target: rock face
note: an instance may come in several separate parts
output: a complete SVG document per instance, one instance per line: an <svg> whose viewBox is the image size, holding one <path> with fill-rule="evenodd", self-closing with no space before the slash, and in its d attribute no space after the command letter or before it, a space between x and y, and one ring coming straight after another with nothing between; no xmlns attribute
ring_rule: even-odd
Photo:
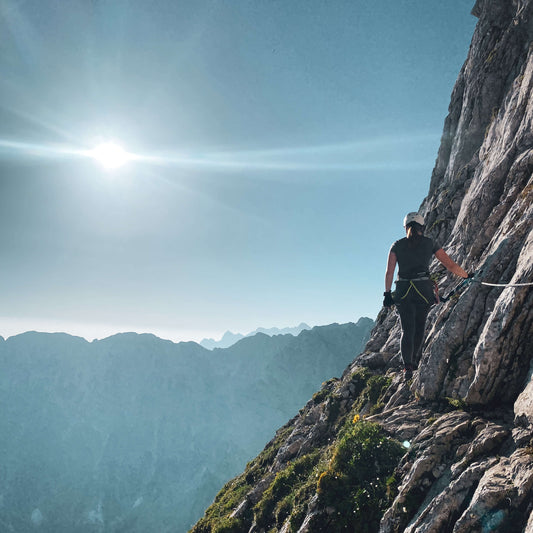
<svg viewBox="0 0 533 533"><path fill-rule="evenodd" d="M400 329L396 313L382 311L363 354L348 367L341 380L330 382L284 427L244 473L229 484L193 531L199 533L226 531L251 533L264 531L297 532L375 531L394 533L533 532L533 287L519 284L533 283L533 0L477 0L472 13L479 18L468 56L454 89L430 189L420 208L427 221L427 231L462 267L478 276L457 297L435 306L430 314L422 362L412 381L406 384L398 371ZM376 474L373 484L362 478L346 480L346 472L333 471L351 434L360 447L353 428L362 424L376 426L408 449L384 485ZM445 295L459 283L448 273L441 280L441 290ZM360 516L360 495L365 493L372 511ZM296 475L296 465L304 465L306 460L314 465ZM352 504L346 508L344 496L349 490Z"/></svg>
<svg viewBox="0 0 533 533"><path fill-rule="evenodd" d="M531 281L533 270L533 179L533 101L531 94L533 83L531 2L501 2L479 1L473 11L480 18L472 43L470 53L455 87L429 195L421 208L427 216L430 233L468 270L478 272L482 279L495 283L516 283ZM514 402L526 379L532 345L530 308L533 298L531 290L519 288L491 288L474 284L457 302L436 310L433 317L434 326L418 381L423 397L434 399L440 395L466 397L468 403L486 405L494 401Z"/></svg>

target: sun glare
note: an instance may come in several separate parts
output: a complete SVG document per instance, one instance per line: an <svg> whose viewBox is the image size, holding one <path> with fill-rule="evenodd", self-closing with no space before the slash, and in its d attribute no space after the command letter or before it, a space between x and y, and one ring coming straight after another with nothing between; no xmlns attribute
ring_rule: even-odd
<svg viewBox="0 0 533 533"><path fill-rule="evenodd" d="M114 169L122 166L131 158L130 154L117 144L109 142L109 143L100 144L91 151L91 156L102 165L105 169Z"/></svg>

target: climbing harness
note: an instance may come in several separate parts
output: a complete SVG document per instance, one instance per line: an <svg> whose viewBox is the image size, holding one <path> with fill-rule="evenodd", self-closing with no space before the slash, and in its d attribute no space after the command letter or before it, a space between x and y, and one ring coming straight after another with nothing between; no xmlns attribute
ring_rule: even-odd
<svg viewBox="0 0 533 533"><path fill-rule="evenodd" d="M398 281L409 281L409 286L407 290L404 295L400 298L402 300L406 298L412 289L414 289L419 296L428 304L430 304L430 303L427 299L419 290L413 282L416 281L426 281L430 279L429 277L420 277L422 278L407 279L399 278Z"/></svg>

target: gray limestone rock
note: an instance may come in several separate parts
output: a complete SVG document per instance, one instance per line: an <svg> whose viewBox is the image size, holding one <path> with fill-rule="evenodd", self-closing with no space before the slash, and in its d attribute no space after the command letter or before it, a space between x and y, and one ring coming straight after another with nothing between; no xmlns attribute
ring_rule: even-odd
<svg viewBox="0 0 533 533"><path fill-rule="evenodd" d="M524 504L531 502L533 482L533 462L531 454L520 449L508 458L503 457L495 464L486 470L480 481L468 507L456 523L453 529L453 533L467 533L479 530L497 531L504 530L505 524L514 511L520 512Z"/></svg>
<svg viewBox="0 0 533 533"><path fill-rule="evenodd" d="M469 405L488 406L496 403L515 404L520 413L532 416L529 387L524 392L524 384L530 377L530 364L533 347L533 289L526 287L498 287L481 285L480 281L497 284L533 282L533 23L533 2L527 1L505 3L481 1L476 4L474 11L480 18L469 54L454 89L437 162L432 176L429 194L420 207L427 220L427 233L440 243L449 254L468 271L478 273L476 278L458 298L435 307L429 317L426 343L419 371L413 385L422 399L433 401L444 397L463 398ZM375 354L398 350L399 322L391 312L381 317L367 346L368 353ZM442 292L449 292L458 282L449 273L442 283ZM378 355L364 358L369 366L383 364Z"/></svg>

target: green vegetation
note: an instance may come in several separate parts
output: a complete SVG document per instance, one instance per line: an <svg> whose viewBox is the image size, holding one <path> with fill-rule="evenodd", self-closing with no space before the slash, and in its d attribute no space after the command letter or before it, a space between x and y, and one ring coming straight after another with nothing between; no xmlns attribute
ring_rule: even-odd
<svg viewBox="0 0 533 533"><path fill-rule="evenodd" d="M381 400L382 397L392 382L392 378L382 375L373 375L366 381L366 386L361 393L358 400L355 405L355 410L360 410L368 403L371 405L370 410L370 414L374 414L382 409L384 405Z"/></svg>
<svg viewBox="0 0 533 533"><path fill-rule="evenodd" d="M245 481L245 473L226 484L217 496L214 502L206 512L204 516L194 527L191 531L194 533L238 533L249 530L244 525L243 519L231 518L231 514L241 502L251 487Z"/></svg>
<svg viewBox="0 0 533 533"><path fill-rule="evenodd" d="M255 459L249 463L248 463L245 471L246 481L248 484L253 485L263 477L269 467L273 462L280 448L293 430L293 426L286 425L277 432L275 437Z"/></svg>
<svg viewBox="0 0 533 533"><path fill-rule="evenodd" d="M254 509L254 516L257 526L267 531L278 531L288 519L290 532L295 533L300 527L307 513L308 501L318 493L318 508L329 512L316 513L312 526L314 530L334 533L348 530L366 533L377 531L382 514L395 495L397 482L393 475L394 470L405 451L400 443L389 438L378 424L362 421L354 423L350 419L341 431L339 438L333 445L325 449L317 450L289 464L287 468L277 474L274 480Z"/></svg>
<svg viewBox="0 0 533 533"><path fill-rule="evenodd" d="M296 492L301 492L303 488L309 485L309 480L310 474L319 461L321 456L320 452L315 451L289 464L287 468L278 473L270 486L265 492L262 499L254 508L256 525L266 528L272 522L272 516L274 516L276 525L281 527L285 519L291 514L296 501ZM314 490L315 482L312 482Z"/></svg>
<svg viewBox="0 0 533 533"><path fill-rule="evenodd" d="M464 400L460 398L456 398L446 397L445 399L449 408L452 410L461 410L463 411L467 409L467 405L465 401Z"/></svg>
<svg viewBox="0 0 533 533"><path fill-rule="evenodd" d="M339 380L336 378L332 378L322 384L322 388L313 395L312 399L316 405L317 404L322 402L331 396L331 392L334 385Z"/></svg>
<svg viewBox="0 0 533 533"><path fill-rule="evenodd" d="M443 218L439 219L436 219L431 226L428 231L429 234L436 226L439 226L445 222L447 221ZM447 194L448 193L447 189L443 194Z"/></svg>
<svg viewBox="0 0 533 533"><path fill-rule="evenodd" d="M214 502L207 510L203 518L191 529L191 533L248 533L253 514L252 509L247 509L240 518L230 518L233 512L245 498L247 494L259 480L263 478L269 467L273 462L279 449L293 429L291 426L285 426L277 432L276 436L254 460L247 465L245 472L225 485L216 497Z"/></svg>
<svg viewBox="0 0 533 533"><path fill-rule="evenodd" d="M359 368L356 372L352 373L350 380L350 384L355 387L355 394L359 396L366 386L369 380L373 375L369 369L365 368Z"/></svg>
<svg viewBox="0 0 533 533"><path fill-rule="evenodd" d="M341 410L342 397L334 389L338 380L327 382L314 397L314 404L323 403L332 440L311 450L305 455L287 463L274 477L255 505L249 502L244 511L232 518L233 513L259 481L267 476L278 452L294 428L290 424L278 431L276 437L255 460L248 464L245 472L224 487L204 516L191 531L195 533L247 533L254 521L258 528L270 533L278 532L284 524L288 524L290 533L297 532L309 512L309 501L314 500L317 506L310 527L315 531L326 531L333 533L344 531L367 533L376 531L385 508L394 499L398 482L393 473L405 450L399 442L389 438L378 424L362 420L360 410L372 413L383 408L382 399L393 378L373 374L369 369L360 369L350 377L349 388L355 400L351 411Z"/></svg>
<svg viewBox="0 0 533 533"><path fill-rule="evenodd" d="M489 54L485 61L486 64L490 64L493 60L497 52L497 50L495 47Z"/></svg>
<svg viewBox="0 0 533 533"><path fill-rule="evenodd" d="M363 421L345 427L335 449L332 459L327 470L321 474L317 488L320 501L324 507L330 507L336 510L330 515L323 515L321 527L329 532L354 531L364 533L377 531L382 514L395 492L395 479L391 476L405 451L400 443L387 437L379 425Z"/></svg>
<svg viewBox="0 0 533 533"><path fill-rule="evenodd" d="M313 395L312 399L316 404L320 403L329 397L330 393L329 389L323 388L322 388Z"/></svg>

